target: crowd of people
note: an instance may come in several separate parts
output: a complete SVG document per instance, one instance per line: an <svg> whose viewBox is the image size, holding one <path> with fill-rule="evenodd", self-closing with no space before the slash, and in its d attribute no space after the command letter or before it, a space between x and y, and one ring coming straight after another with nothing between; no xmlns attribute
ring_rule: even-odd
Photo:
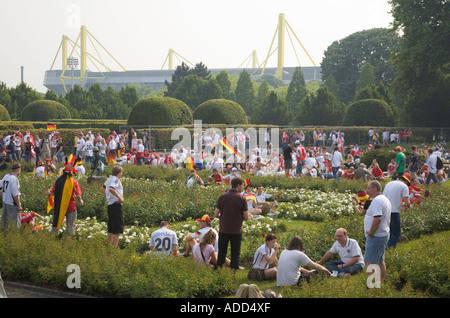
<svg viewBox="0 0 450 318"><path fill-rule="evenodd" d="M67 235L75 235L76 203L83 204L82 194L79 185L73 177L83 163L94 164L96 155L106 165L113 165L112 174L103 185L108 207L108 242L116 247L124 228L122 204L125 200L121 180L124 164L159 166L175 169L187 169L191 171L186 186L227 183L230 188L217 199L214 216L220 220L218 230L211 227L211 216L205 215L198 219L199 230L186 237L184 256L189 257L191 252L196 262L215 268L230 266L233 276L240 267L240 257L243 223L248 219L276 213L276 198L283 193L267 194L261 185L257 185L255 194L250 179L244 180L240 173L255 175L279 175L288 177L334 179L362 179L368 181L367 188L353 200L354 211L364 217L364 230L366 238L364 256L357 241L349 237L345 228L338 228L335 233L336 241L318 262L314 262L303 252L303 240L297 236L292 237L287 247L282 251L275 234L267 234L263 243L255 252L254 259L248 277L255 280L274 279L278 286L295 285L309 280L312 275L322 272L329 276L345 277L362 271L371 264L379 265L381 281L386 273L384 254L385 248L395 248L401 236L400 211L427 198L431 192L420 189L419 184L446 182L446 176L439 159L449 158L443 143L422 150L412 145L410 155L407 159L400 145L396 146L394 157L386 169L381 169L376 159L368 167L360 161L364 150L356 144L345 147L342 131L327 138L325 133L319 129L313 146L307 148L303 145L304 137L300 131L295 139L283 133L281 153L269 147L251 149L245 159L236 161L238 153L231 152L222 156L214 150L217 146L213 137L200 146L208 146L208 151L197 154L192 149L173 149L171 153L160 153L148 150L148 136L139 140L136 133L131 129L120 134L113 132L105 138L100 135L78 133L74 140L74 154L79 162L76 166L63 161L64 151L61 138L56 130L40 139L37 134L34 139L28 132L22 137L18 132L1 137L3 155L12 160L11 173L5 175L0 185L3 200L2 225L6 229L11 223L19 228L24 225L35 226L34 217L43 218L38 214L21 213L19 175L21 171L20 160L30 161L34 156L36 164L35 174L39 176L42 165L47 173L55 169L55 164L64 164L52 189L45 194L52 198L54 211L52 232L58 232L64 219L67 223ZM159 229L150 234L150 253L179 256L177 236L167 221L162 221ZM207 181L200 178L196 171L205 169L211 172ZM340 261L328 261L333 254L339 254ZM11 144L17 145L24 153L12 149ZM383 189L380 182L391 179ZM328 140L331 147L331 152L326 151ZM421 161L420 155L427 155L426 161ZM375 130L371 136L373 140L377 138ZM15 143L20 138L24 144ZM230 247L230 259L226 258ZM266 145L271 144L267 137Z"/></svg>

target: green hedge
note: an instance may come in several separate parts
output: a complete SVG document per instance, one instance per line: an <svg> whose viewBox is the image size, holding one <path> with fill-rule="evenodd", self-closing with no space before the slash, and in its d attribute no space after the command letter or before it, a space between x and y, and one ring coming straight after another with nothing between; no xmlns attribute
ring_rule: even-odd
<svg viewBox="0 0 450 318"><path fill-rule="evenodd" d="M45 121L53 119L71 118L70 113L66 107L62 104L58 102L51 100L38 100L27 104L23 110L21 115L21 119L25 121Z"/></svg>
<svg viewBox="0 0 450 318"><path fill-rule="evenodd" d="M0 121L10 121L10 116L8 111L4 105L0 104Z"/></svg>
<svg viewBox="0 0 450 318"><path fill-rule="evenodd" d="M371 125L375 126L386 125L394 125L394 116L390 106L386 102L382 100L376 99L366 99L357 101L349 105L346 110L344 116L342 123L343 126L348 126L357 125L366 126Z"/></svg>
<svg viewBox="0 0 450 318"><path fill-rule="evenodd" d="M231 292L235 287L230 274L225 270L212 271L209 267L199 266L190 258L151 257L150 255L136 255L133 251L106 247L104 239L84 240L61 240L44 231L34 234L25 231L15 232L0 232L0 269L5 280L18 281L27 281L40 286L45 286L66 291L104 297L169 298L199 298L216 297ZM81 288L69 289L66 284L70 274L67 270L70 264L78 265L81 272Z"/></svg>
<svg viewBox="0 0 450 318"><path fill-rule="evenodd" d="M169 97L150 97L141 100L134 106L129 116L128 125L177 125L192 124L193 122L191 110L185 103L177 99Z"/></svg>
<svg viewBox="0 0 450 318"><path fill-rule="evenodd" d="M205 102L198 106L195 110L193 116L195 120L202 120L203 123L208 124L247 124L248 120L245 112L243 108L237 103L233 101L225 99L213 99Z"/></svg>

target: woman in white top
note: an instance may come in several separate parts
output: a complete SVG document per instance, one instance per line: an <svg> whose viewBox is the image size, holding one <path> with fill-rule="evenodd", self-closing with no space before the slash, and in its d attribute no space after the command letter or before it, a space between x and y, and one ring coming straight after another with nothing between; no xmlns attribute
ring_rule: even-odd
<svg viewBox="0 0 450 318"><path fill-rule="evenodd" d="M331 276L331 273L324 267L312 261L303 251L303 244L302 239L298 236L294 236L291 240L287 248L281 252L278 263L277 280L277 286L290 286L299 284L301 276L309 281L309 277L313 272L303 268L302 265L316 270L325 272L327 276Z"/></svg>
<svg viewBox="0 0 450 318"><path fill-rule="evenodd" d="M265 280L275 279L277 275L277 267L278 261L277 256L280 246L276 242L277 237L273 234L268 234L265 238L265 243L258 248L255 254L252 267L258 269L265 269ZM275 267L270 267L270 265L275 265Z"/></svg>

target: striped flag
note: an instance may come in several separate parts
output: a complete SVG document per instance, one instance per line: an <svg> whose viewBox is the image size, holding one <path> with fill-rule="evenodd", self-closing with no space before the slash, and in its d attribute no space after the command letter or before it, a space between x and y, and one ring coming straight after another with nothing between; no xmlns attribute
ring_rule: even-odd
<svg viewBox="0 0 450 318"><path fill-rule="evenodd" d="M47 124L47 131L51 131L56 130L56 124Z"/></svg>
<svg viewBox="0 0 450 318"><path fill-rule="evenodd" d="M234 153L240 161L243 157L235 148L234 148L227 142L226 137L224 137L220 142L230 153Z"/></svg>

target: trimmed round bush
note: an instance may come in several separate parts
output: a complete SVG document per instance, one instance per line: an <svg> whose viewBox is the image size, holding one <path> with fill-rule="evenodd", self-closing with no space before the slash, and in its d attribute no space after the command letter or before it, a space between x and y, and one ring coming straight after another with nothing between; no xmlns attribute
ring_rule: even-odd
<svg viewBox="0 0 450 318"><path fill-rule="evenodd" d="M345 112L342 124L344 126L394 126L394 116L390 106L383 100L377 99L363 99L355 102L349 105Z"/></svg>
<svg viewBox="0 0 450 318"><path fill-rule="evenodd" d="M195 109L194 114L194 119L198 120L202 120L202 123L209 124L247 124L248 122L247 116L243 108L237 103L233 101L225 99L211 99L201 104Z"/></svg>
<svg viewBox="0 0 450 318"><path fill-rule="evenodd" d="M64 105L58 102L51 100L38 100L29 103L25 107L22 112L21 116L21 120L28 121L47 121L53 119L64 119L71 118L70 112L68 110Z"/></svg>
<svg viewBox="0 0 450 318"><path fill-rule="evenodd" d="M193 124L192 113L189 107L183 102L177 99L169 97L150 97L141 100L135 104L128 118L128 125L188 125Z"/></svg>
<svg viewBox="0 0 450 318"><path fill-rule="evenodd" d="M8 111L5 106L4 107L1 103L0 105L0 121L10 121L10 116Z"/></svg>

